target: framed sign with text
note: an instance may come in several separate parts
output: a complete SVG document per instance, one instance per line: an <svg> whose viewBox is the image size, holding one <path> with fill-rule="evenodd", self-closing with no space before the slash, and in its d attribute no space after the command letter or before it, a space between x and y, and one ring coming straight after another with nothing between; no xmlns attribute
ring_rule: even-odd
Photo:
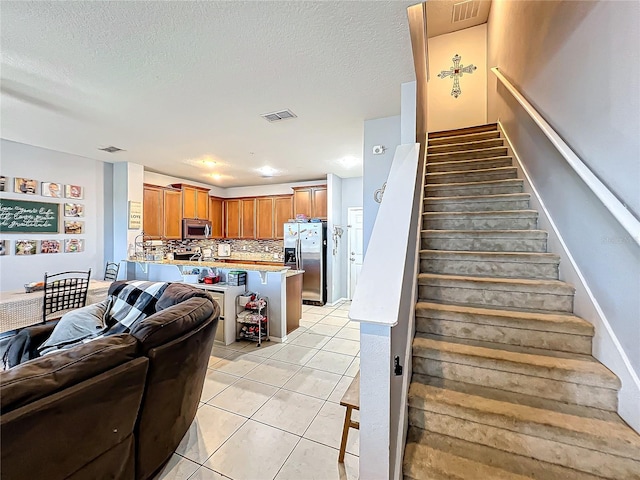
<svg viewBox="0 0 640 480"><path fill-rule="evenodd" d="M5 199L3 197L0 201L0 233L59 233L59 224L60 204L54 203L37 202Z"/></svg>
<svg viewBox="0 0 640 480"><path fill-rule="evenodd" d="M140 229L142 226L142 202L129 201L128 204L129 208L128 223L128 229Z"/></svg>

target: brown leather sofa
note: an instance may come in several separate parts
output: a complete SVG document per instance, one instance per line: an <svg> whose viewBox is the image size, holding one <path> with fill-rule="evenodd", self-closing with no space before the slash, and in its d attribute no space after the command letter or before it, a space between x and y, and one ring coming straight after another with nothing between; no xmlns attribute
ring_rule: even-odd
<svg viewBox="0 0 640 480"><path fill-rule="evenodd" d="M164 308L142 321L129 333L110 336L32 360L0 373L0 473L3 480L110 479L149 479L166 463L193 421L198 405L219 316L219 306L203 291L192 286L175 283L168 286L155 308ZM39 345L50 335L53 325L33 326L31 341Z"/></svg>

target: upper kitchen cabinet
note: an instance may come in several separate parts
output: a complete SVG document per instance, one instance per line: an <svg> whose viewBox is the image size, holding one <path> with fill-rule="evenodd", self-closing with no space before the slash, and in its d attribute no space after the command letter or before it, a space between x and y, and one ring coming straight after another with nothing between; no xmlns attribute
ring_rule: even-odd
<svg viewBox="0 0 640 480"><path fill-rule="evenodd" d="M164 188L147 185L144 185L143 196L143 232L147 235L155 237L159 237L163 235L164 215Z"/></svg>
<svg viewBox="0 0 640 480"><path fill-rule="evenodd" d="M180 239L181 235L182 191L151 185L144 185L143 202L143 230L146 235L154 237L164 237L168 239Z"/></svg>
<svg viewBox="0 0 640 480"><path fill-rule="evenodd" d="M274 239L284 239L284 224L294 217L293 210L293 195L287 195L289 196L274 197L274 211L273 215Z"/></svg>
<svg viewBox="0 0 640 480"><path fill-rule="evenodd" d="M326 185L317 185L319 186L298 187L294 187L294 215L303 214L311 218L316 218L327 219L327 189Z"/></svg>
<svg viewBox="0 0 640 480"><path fill-rule="evenodd" d="M185 184L173 184L171 186L182 190L183 203L182 208L182 218L194 218L207 220L209 217L209 200L208 189Z"/></svg>
<svg viewBox="0 0 640 480"><path fill-rule="evenodd" d="M256 238L261 239L270 239L274 238L274 197L258 197L256 200Z"/></svg>
<svg viewBox="0 0 640 480"><path fill-rule="evenodd" d="M209 219L211 222L211 238L224 238L224 199L216 197L211 196L209 199Z"/></svg>
<svg viewBox="0 0 640 480"><path fill-rule="evenodd" d="M164 237L168 239L182 239L182 217L181 213L182 201L182 193L180 190L166 189L164 191Z"/></svg>
<svg viewBox="0 0 640 480"><path fill-rule="evenodd" d="M241 220L242 212L241 208L242 200L238 199L229 199L224 201L225 207L226 227L225 238L241 238Z"/></svg>
<svg viewBox="0 0 640 480"><path fill-rule="evenodd" d="M242 210L241 221L242 226L240 238L247 239L256 239L256 199L254 198L241 199L241 212Z"/></svg>

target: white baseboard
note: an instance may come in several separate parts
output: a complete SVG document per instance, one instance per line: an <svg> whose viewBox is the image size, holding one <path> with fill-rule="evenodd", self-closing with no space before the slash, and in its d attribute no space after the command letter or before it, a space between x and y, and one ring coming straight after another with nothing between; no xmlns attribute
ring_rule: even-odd
<svg viewBox="0 0 640 480"><path fill-rule="evenodd" d="M559 255L561 259L561 279L575 286L574 313L593 324L595 329L592 351L593 356L613 372L621 380L622 386L619 395L618 413L633 429L640 433L640 380L606 317L564 241L529 175L527 170L514 149L508 136L505 132L500 121L498 121L499 129L507 142L510 155L515 158L520 178L524 179L524 188L526 192L531 194L531 208L538 210L539 214L538 222L539 228L548 231L548 250Z"/></svg>
<svg viewBox="0 0 640 480"><path fill-rule="evenodd" d="M337 300L331 303L327 302L326 305L331 306L333 306L341 302L348 301L350 301L351 300L345 297L342 297Z"/></svg>

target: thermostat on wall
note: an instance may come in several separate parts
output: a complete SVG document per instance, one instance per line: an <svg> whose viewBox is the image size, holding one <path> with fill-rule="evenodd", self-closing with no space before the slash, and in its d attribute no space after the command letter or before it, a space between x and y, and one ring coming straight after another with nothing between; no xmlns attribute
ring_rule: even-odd
<svg viewBox="0 0 640 480"><path fill-rule="evenodd" d="M378 146L373 146L373 148L372 150L374 155L384 154L384 153L386 149L387 148L382 145L376 145Z"/></svg>

